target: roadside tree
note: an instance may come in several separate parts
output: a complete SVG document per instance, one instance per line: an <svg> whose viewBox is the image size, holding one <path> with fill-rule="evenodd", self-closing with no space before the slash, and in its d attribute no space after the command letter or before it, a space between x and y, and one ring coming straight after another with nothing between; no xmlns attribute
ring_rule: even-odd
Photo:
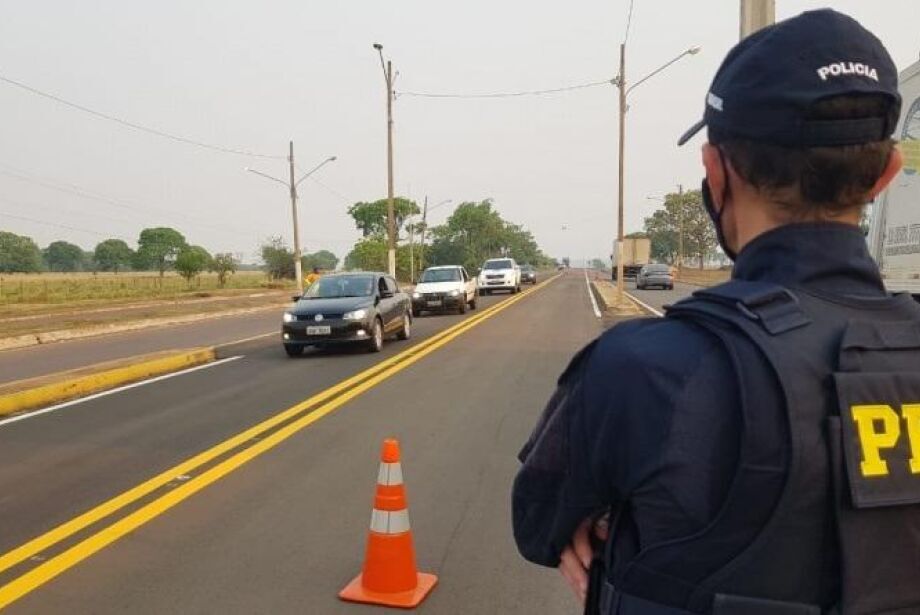
<svg viewBox="0 0 920 615"><path fill-rule="evenodd" d="M316 252L302 256L302 266L305 271L310 271L315 268L326 271L331 271L335 270L339 260L331 251L325 250L320 250Z"/></svg>
<svg viewBox="0 0 920 615"><path fill-rule="evenodd" d="M44 260L47 266L50 271L72 272L80 270L83 262L83 250L77 245L64 241L55 241L48 245L43 251Z"/></svg>
<svg viewBox="0 0 920 615"><path fill-rule="evenodd" d="M94 259L100 269L104 271L111 271L118 273L121 268L126 268L130 266L132 261L133 252L125 241L118 239L108 239L97 244L94 251Z"/></svg>
<svg viewBox="0 0 920 615"><path fill-rule="evenodd" d="M698 266L702 269L708 256L713 253L717 245L715 233L710 221L701 203L701 192L697 190L683 193L670 193L666 195L663 208L656 211L646 219L644 224L646 232L651 239L651 249L653 258L673 263L678 260L682 238L684 256L692 255L698 258Z"/></svg>
<svg viewBox="0 0 920 615"><path fill-rule="evenodd" d="M161 278L167 269L173 265L179 253L187 244L183 235L174 229L167 227L156 227L142 230L138 242L138 249L135 256L135 262L140 268L159 271Z"/></svg>
<svg viewBox="0 0 920 615"><path fill-rule="evenodd" d="M176 270L186 281L190 285L193 278L198 277L202 271L208 269L211 265L211 256L203 247L197 246L186 246L181 249L176 258L174 266Z"/></svg>
<svg viewBox="0 0 920 615"><path fill-rule="evenodd" d="M289 279L294 279L295 275L293 252L287 247L284 241L280 236L270 237L260 248L261 256L264 264L264 268L270 279L274 280Z"/></svg>
<svg viewBox="0 0 920 615"><path fill-rule="evenodd" d="M219 287L223 288L225 286L229 276L236 272L237 268L237 262L231 253L218 253L212 259L210 265L210 269L216 273Z"/></svg>
<svg viewBox="0 0 920 615"><path fill-rule="evenodd" d="M373 202L358 202L349 207L348 212L354 219L356 227L362 232L363 237L385 237L387 230L387 199L381 199ZM418 206L414 201L397 196L394 200L394 211L397 236L401 230L406 219L421 212Z"/></svg>
<svg viewBox="0 0 920 615"><path fill-rule="evenodd" d="M42 254L40 249L30 237L18 235L8 231L0 231L0 273L22 272L27 273L38 272L42 270Z"/></svg>

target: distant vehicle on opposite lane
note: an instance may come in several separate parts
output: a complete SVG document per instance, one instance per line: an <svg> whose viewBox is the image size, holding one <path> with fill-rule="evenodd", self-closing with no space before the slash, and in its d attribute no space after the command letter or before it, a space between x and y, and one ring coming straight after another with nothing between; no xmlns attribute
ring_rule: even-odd
<svg viewBox="0 0 920 615"><path fill-rule="evenodd" d="M340 344L364 344L372 352L380 352L385 336L392 334L403 340L410 339L412 322L410 298L401 291L393 278L383 273L358 272L327 275L319 279L305 291L294 307L286 311L283 316L282 339L286 353L290 356L300 355L307 346L323 347Z"/></svg>
<svg viewBox="0 0 920 615"><path fill-rule="evenodd" d="M657 287L668 290L673 290L674 286L674 278L672 270L669 265L659 264L649 264L642 267L636 276L636 289L647 289L651 287Z"/></svg>
<svg viewBox="0 0 920 615"><path fill-rule="evenodd" d="M521 266L521 282L524 283L537 284L537 276L535 268L532 265L526 264Z"/></svg>
<svg viewBox="0 0 920 615"><path fill-rule="evenodd" d="M458 310L461 314L466 312L467 307L476 309L477 285L476 279L471 277L462 266L439 266L426 269L422 274L412 296L412 314L417 316L426 311L441 311L454 309Z"/></svg>
<svg viewBox="0 0 920 615"><path fill-rule="evenodd" d="M481 295L490 294L496 290L506 290L512 293L520 292L521 280L521 270L513 258L497 258L486 260L478 277L479 292Z"/></svg>

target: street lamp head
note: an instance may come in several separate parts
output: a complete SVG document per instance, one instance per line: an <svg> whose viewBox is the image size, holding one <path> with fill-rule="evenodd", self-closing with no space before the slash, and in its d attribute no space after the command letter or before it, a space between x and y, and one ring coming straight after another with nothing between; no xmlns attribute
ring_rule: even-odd
<svg viewBox="0 0 920 615"><path fill-rule="evenodd" d="M699 46L693 46L687 50L687 53L691 55L695 55L699 53L701 51L701 47Z"/></svg>
<svg viewBox="0 0 920 615"><path fill-rule="evenodd" d="M251 171L251 168L247 166L248 167L244 167L244 171L248 172Z"/></svg>
<svg viewBox="0 0 920 615"><path fill-rule="evenodd" d="M373 48L379 51L382 51L383 47L383 45L379 43L373 43Z"/></svg>
<svg viewBox="0 0 920 615"><path fill-rule="evenodd" d="M332 156L328 159L330 162L338 160L337 159L337 156Z"/></svg>

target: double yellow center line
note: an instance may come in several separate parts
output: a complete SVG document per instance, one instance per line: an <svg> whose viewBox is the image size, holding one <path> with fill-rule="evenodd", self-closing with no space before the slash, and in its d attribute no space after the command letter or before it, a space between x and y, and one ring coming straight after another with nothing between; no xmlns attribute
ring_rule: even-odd
<svg viewBox="0 0 920 615"><path fill-rule="evenodd" d="M196 476L107 526L11 581L0 588L0 610L41 586L65 571L258 456L266 452L301 430L326 416L353 399L445 345L457 337L555 280L557 275L542 284L491 307L299 403L130 489L82 514L0 556L0 574L160 489L182 476L191 474L216 459L238 448L242 449Z"/></svg>

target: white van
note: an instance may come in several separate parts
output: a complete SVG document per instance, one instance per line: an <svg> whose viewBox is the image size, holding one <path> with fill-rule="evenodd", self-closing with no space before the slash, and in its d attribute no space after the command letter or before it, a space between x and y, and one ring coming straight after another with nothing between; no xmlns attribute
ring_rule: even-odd
<svg viewBox="0 0 920 615"><path fill-rule="evenodd" d="M909 292L920 299L920 61L903 71L899 76L902 99L902 114L895 134L904 156L904 167L888 188L877 200L873 208L870 230L868 238L870 250L880 267L886 287L891 292Z"/></svg>

